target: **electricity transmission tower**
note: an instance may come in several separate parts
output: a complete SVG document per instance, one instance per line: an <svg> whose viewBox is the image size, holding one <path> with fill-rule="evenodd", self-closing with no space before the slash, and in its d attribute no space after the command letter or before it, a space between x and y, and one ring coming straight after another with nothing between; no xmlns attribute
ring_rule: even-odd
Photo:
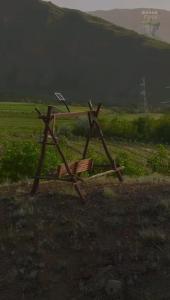
<svg viewBox="0 0 170 300"><path fill-rule="evenodd" d="M156 38L160 28L161 23L160 22L160 15L158 11L157 10L149 9L147 10L143 10L142 13L142 20L143 34L144 34L153 38Z"/></svg>

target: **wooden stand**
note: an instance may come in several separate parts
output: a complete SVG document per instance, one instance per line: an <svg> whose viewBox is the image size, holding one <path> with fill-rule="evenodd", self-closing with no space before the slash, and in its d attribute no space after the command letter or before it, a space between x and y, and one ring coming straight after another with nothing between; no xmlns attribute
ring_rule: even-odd
<svg viewBox="0 0 170 300"><path fill-rule="evenodd" d="M79 186L80 181L83 179L79 176L82 172L91 171L93 167L93 161L86 158L90 140L93 136L94 129L96 129L103 146L104 150L109 161L111 166L111 170L103 173L98 174L88 178L88 181L90 178L94 178L105 175L115 172L120 182L124 181L123 180L122 175L122 171L123 167L117 166L116 162L111 156L104 138L103 133L100 127L98 120L99 112L100 114L101 105L100 103L95 111L91 103L89 103L89 111L85 112L68 112L64 113L58 112L53 112L53 106L48 106L47 114L43 115L37 108L36 110L40 118L44 123L44 130L42 142L41 152L33 184L31 192L31 195L34 195L38 189L45 157L46 146L50 144L55 146L63 162L63 164L57 167L53 174L52 174L46 178L49 179L61 180L62 178L66 181L72 182L76 190L82 201L85 200ZM68 163L62 150L59 144L59 140L55 135L55 123L58 118L63 117L70 117L81 116L83 115L88 116L89 124L89 132L81 160L74 162ZM49 137L51 138L52 142L48 142Z"/></svg>

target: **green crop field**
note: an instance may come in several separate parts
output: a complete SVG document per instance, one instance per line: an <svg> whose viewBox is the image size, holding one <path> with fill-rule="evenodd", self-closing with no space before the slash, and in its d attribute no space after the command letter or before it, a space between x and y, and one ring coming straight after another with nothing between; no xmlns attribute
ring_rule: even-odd
<svg viewBox="0 0 170 300"><path fill-rule="evenodd" d="M0 102L0 129L1 127L0 136L1 142L5 140L27 139L31 139L41 134L42 128L42 122L38 118L34 108L38 108L41 112L45 112L47 108L47 105L41 104L27 103L5 102ZM136 118L144 116L144 114L131 114L123 113L119 114L110 109L103 108L101 114L101 119L105 118L108 122L112 117L117 117L121 119L132 120ZM71 111L84 111L88 110L88 107L75 105L71 107ZM156 119L162 115L160 114L154 113L148 115ZM60 120L58 124L63 124L63 122L69 124L73 122L72 120L63 120L65 121ZM63 106L57 105L59 111L64 111Z"/></svg>
<svg viewBox="0 0 170 300"><path fill-rule="evenodd" d="M168 140L169 129L167 129L167 123L169 127L169 117L165 117L165 125L163 120L163 128L161 120L165 116L158 114L150 114L146 116L139 114L116 113L111 109L102 108L100 119L104 134L108 143L108 147L112 155L120 164L125 166L125 175L141 177L157 173L162 174L166 176L170 174L170 148L168 143L161 143L150 141L150 137L154 136L153 129ZM43 122L39 120L35 110L36 106L41 112L46 112L47 106L42 104L24 103L6 103L0 102L0 137L1 141L0 162L0 166L1 172L0 181L8 180L15 181L33 176L37 162L39 151L39 142L43 132ZM59 120L55 127L65 154L69 160L76 160L81 158L81 154L85 143L85 138L88 127L87 119L80 117L75 119L68 119ZM97 165L108 163L106 156L98 139L93 138L89 151L89 157L93 158ZM47 172L58 164L62 162L60 157L56 154L55 150L49 147L47 154L47 162L44 168ZM88 107L78 106L72 106L71 111L87 111ZM58 105L58 111L64 111L63 106Z"/></svg>
<svg viewBox="0 0 170 300"><path fill-rule="evenodd" d="M38 118L37 114L34 109L37 108L42 112L46 112L47 105L30 103L24 103L0 102L0 126L1 130L0 135L1 141L10 140L21 140L23 139L27 140L32 139L38 137L43 129L42 126L42 122ZM75 111L81 111L86 109L81 106L76 106L72 108ZM61 112L64 110L62 106L59 105L58 108ZM58 122L61 123L61 121Z"/></svg>

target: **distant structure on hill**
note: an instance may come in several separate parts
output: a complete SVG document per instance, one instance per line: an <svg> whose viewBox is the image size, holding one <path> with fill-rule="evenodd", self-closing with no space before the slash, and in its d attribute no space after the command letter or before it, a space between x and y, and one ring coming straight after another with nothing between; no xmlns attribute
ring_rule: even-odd
<svg viewBox="0 0 170 300"><path fill-rule="evenodd" d="M142 13L142 22L143 34L144 34L151 37L156 38L158 37L158 33L160 28L161 23L160 22L160 15L158 11L156 10L151 9L147 10L143 10Z"/></svg>
<svg viewBox="0 0 170 300"><path fill-rule="evenodd" d="M89 13L102 18L114 24L128 29L133 30L140 34L143 34L150 37L163 41L170 43L170 11L163 10L157 9L140 8L138 9L115 9L106 11L102 10L95 11Z"/></svg>

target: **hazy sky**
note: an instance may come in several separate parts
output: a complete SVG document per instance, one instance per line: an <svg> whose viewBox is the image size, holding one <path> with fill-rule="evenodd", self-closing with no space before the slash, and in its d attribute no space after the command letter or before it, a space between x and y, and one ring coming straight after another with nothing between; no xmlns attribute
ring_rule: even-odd
<svg viewBox="0 0 170 300"><path fill-rule="evenodd" d="M64 7L74 8L87 11L99 9L104 9L123 8L137 8L137 7L141 8L145 7L154 8L159 8L166 9L170 10L170 0L51 0L51 1L60 6L66 6Z"/></svg>

